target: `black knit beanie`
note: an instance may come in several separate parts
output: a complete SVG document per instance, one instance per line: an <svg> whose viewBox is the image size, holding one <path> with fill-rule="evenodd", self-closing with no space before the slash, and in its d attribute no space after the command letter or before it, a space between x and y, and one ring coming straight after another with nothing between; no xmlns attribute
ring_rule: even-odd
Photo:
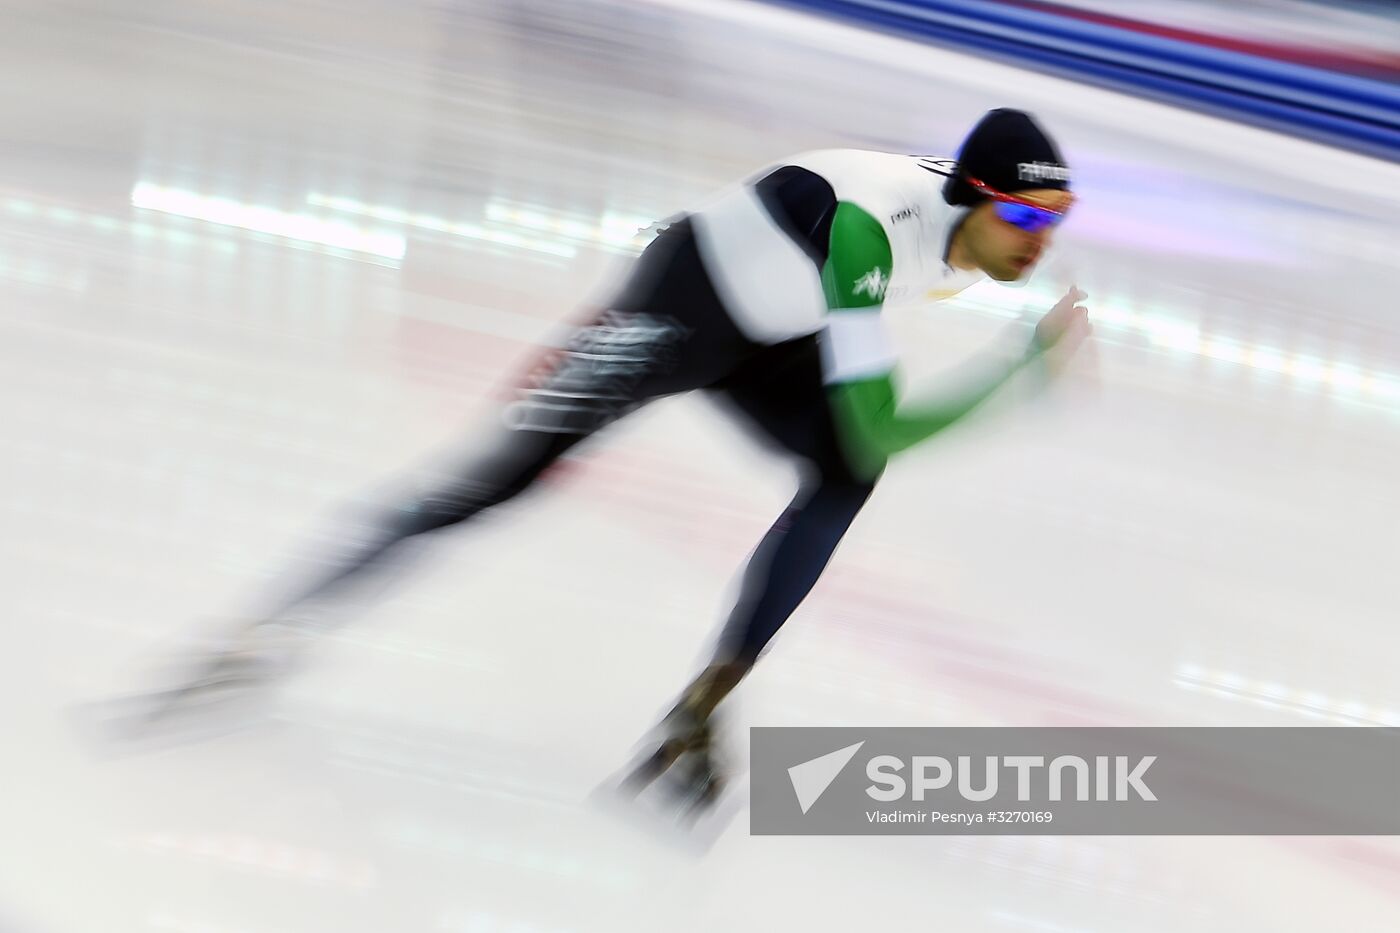
<svg viewBox="0 0 1400 933"><path fill-rule="evenodd" d="M991 187L1006 193L1030 189L1050 189L1067 190L1070 186L1070 172L1054 143L1029 114L1015 109L996 109L987 113L966 137L958 155L958 168L943 186L943 197L951 205L974 205L984 198L964 180L964 172Z"/></svg>

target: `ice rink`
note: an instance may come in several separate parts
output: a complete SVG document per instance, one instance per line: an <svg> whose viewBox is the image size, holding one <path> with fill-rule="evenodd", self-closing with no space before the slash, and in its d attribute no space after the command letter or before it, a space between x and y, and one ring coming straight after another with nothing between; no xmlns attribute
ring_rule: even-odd
<svg viewBox="0 0 1400 933"><path fill-rule="evenodd" d="M602 812L588 800L695 669L727 607L736 569L791 495L793 477L698 397L663 401L625 421L532 495L435 540L416 567L320 649L258 726L208 741L122 755L91 746L71 727L73 705L137 687L145 662L202 625L250 612L361 503L399 489L406 472L470 439L513 374L625 262L635 228L692 205L715 187L801 149L846 146L947 155L988 107L1032 110L1061 140L1081 197L1052 259L1024 289L982 284L953 301L895 315L911 382L935 380L1074 281L1087 291L1096 338L1048 391L1024 384L892 467L821 582L737 696L729 725L737 754L747 725L1399 725L1400 300L1400 167L1298 140L786 11L728 0L410 0L103 3L3 0L0 57L9 89L0 130L0 425L6 637L0 656L0 929L7 933L590 933L913 929L1062 932L1394 930L1400 901L1400 845L1387 838L1070 837L752 838L740 784L709 852L689 852Z"/></svg>

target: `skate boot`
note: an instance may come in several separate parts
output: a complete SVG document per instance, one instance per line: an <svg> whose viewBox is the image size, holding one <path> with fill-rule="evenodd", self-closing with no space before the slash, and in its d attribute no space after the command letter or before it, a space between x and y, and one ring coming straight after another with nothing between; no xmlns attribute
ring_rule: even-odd
<svg viewBox="0 0 1400 933"><path fill-rule="evenodd" d="M151 679L166 685L98 704L93 711L111 737L134 736L198 714L218 710L229 712L265 697L295 666L307 637L305 632L279 622L242 623L205 644L163 661Z"/></svg>
<svg viewBox="0 0 1400 933"><path fill-rule="evenodd" d="M659 779L660 788L671 798L681 822L692 823L712 805L723 790L725 779L715 737L716 726L713 715L693 736L689 745Z"/></svg>
<svg viewBox="0 0 1400 933"><path fill-rule="evenodd" d="M722 786L714 753L714 709L741 678L745 670L729 664L716 664L708 668L688 687L679 700L656 728L654 735L648 742L653 748L622 782L622 792L634 797L684 759L685 765L667 784L687 800L711 800Z"/></svg>
<svg viewBox="0 0 1400 933"><path fill-rule="evenodd" d="M691 826L717 798L724 784L715 750L715 724L713 715L700 719L693 704L683 699L658 725L643 747L649 749L615 789L624 801L645 803L643 809L670 822Z"/></svg>
<svg viewBox="0 0 1400 933"><path fill-rule="evenodd" d="M645 743L654 749L644 757L622 782L622 790L630 796L635 796L666 772L686 753L706 748L710 743L708 722L698 717L694 708L683 698L660 722Z"/></svg>
<svg viewBox="0 0 1400 933"><path fill-rule="evenodd" d="M262 688L278 680L292 669L306 638L300 633L277 622L263 622L236 629L230 636L215 643L207 653L197 654L189 660L189 666L175 686L160 692L173 699L209 696L221 692L237 692Z"/></svg>

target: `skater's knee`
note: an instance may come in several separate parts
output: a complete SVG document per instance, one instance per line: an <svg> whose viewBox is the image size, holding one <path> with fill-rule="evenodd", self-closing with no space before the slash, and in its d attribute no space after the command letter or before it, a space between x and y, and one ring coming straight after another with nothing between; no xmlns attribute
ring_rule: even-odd
<svg viewBox="0 0 1400 933"><path fill-rule="evenodd" d="M809 501L818 495L827 499L842 499L863 502L873 490L881 475L869 476L860 474L849 466L843 459L829 456L805 458L798 463L799 491L797 501Z"/></svg>
<svg viewBox="0 0 1400 933"><path fill-rule="evenodd" d="M845 515L851 518L859 512L875 488L875 482L858 479L846 474L827 472L815 473L804 485L798 498L804 512L817 515Z"/></svg>
<svg viewBox="0 0 1400 933"><path fill-rule="evenodd" d="M502 463L489 460L473 466L465 475L422 489L394 510L394 522L406 535L428 532L459 523L486 509L502 504L515 497L531 486L553 459L542 458L538 461L519 463Z"/></svg>

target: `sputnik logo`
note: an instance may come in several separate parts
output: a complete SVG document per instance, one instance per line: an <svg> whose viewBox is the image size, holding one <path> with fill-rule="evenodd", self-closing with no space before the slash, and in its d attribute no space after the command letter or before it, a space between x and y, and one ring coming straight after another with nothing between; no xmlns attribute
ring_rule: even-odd
<svg viewBox="0 0 1400 933"><path fill-rule="evenodd" d="M788 773L803 814L808 812L864 744L862 741L790 767Z"/></svg>

